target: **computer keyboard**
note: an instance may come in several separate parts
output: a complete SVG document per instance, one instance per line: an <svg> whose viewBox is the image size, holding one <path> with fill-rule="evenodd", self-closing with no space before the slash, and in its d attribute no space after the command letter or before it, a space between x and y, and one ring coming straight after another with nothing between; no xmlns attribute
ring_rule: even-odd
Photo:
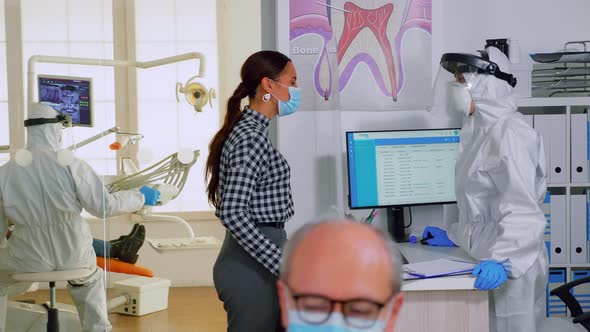
<svg viewBox="0 0 590 332"><path fill-rule="evenodd" d="M169 250L196 249L212 248L216 248L221 245L221 241L213 236L202 236L204 237L186 238L176 238L154 239L147 239L151 246L158 251Z"/></svg>

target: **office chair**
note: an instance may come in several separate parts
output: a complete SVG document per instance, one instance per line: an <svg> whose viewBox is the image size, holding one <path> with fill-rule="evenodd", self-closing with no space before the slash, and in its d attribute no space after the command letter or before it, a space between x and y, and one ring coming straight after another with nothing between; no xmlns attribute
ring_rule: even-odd
<svg viewBox="0 0 590 332"><path fill-rule="evenodd" d="M590 312L584 313L578 301L571 292L571 289L581 284L590 282L590 277L586 277L573 281L569 282L550 291L550 295L555 295L559 297L566 305L571 313L573 320L572 320L574 324L579 324L584 327L588 331L590 331Z"/></svg>

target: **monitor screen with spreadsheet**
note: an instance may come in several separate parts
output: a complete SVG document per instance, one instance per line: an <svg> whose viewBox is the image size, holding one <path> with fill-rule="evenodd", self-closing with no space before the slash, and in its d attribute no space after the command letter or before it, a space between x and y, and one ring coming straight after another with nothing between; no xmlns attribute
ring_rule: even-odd
<svg viewBox="0 0 590 332"><path fill-rule="evenodd" d="M451 203L456 201L454 187L454 171L459 149L459 129L444 129L377 131L362 131L346 132L347 150L349 201L350 208L355 209Z"/></svg>

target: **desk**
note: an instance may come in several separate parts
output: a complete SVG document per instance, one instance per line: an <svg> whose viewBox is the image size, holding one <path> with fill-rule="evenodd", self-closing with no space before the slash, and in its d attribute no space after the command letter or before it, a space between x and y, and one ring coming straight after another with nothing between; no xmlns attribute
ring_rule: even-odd
<svg viewBox="0 0 590 332"><path fill-rule="evenodd" d="M476 291L473 286L475 279L470 275L462 275L439 278L410 280L404 281L402 288L405 299L395 330L400 331L422 331L426 332L439 331L443 332L448 331L482 331L487 332L489 328L488 293L484 291ZM440 258L444 258L473 261L463 250L457 247L450 248L444 247L435 247L418 244L400 243L398 247L409 263L433 260Z"/></svg>

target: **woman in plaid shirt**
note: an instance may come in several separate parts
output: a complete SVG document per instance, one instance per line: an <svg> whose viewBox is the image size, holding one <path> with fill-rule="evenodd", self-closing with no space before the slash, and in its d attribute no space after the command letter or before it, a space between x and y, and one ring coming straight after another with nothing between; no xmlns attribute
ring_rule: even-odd
<svg viewBox="0 0 590 332"><path fill-rule="evenodd" d="M268 136L268 126L272 117L292 114L300 103L300 91L297 87L296 72L291 60L283 54L273 51L261 51L250 56L243 65L241 71L241 82L228 100L226 117L222 127L211 142L206 168L208 183L207 189L209 200L216 209L216 214L226 228L226 237L214 267L214 284L227 313L228 331L281 331L280 316L276 287L282 245L286 239L284 225L294 214L290 183L290 167L280 152L274 148ZM248 96L249 104L241 110L240 103Z"/></svg>

